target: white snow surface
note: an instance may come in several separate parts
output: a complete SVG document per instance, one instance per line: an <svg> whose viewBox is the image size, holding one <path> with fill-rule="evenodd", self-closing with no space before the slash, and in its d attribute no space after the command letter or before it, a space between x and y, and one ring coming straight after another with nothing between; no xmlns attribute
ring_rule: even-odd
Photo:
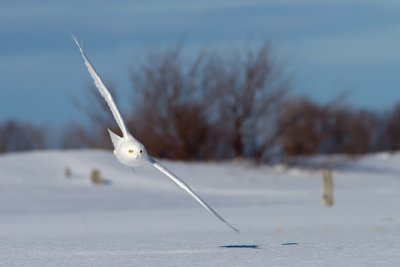
<svg viewBox="0 0 400 267"><path fill-rule="evenodd" d="M348 162L333 171L335 205L329 209L321 205L321 173L316 170L293 169L285 170L279 166L258 166L246 161L192 163L161 161L223 216L241 230L241 234L236 234L217 220L167 178L150 167L140 167L133 172L117 162L111 152L98 150L70 150L66 151L41 151L0 155L0 266L284 266L400 266L400 154L383 153L365 156ZM99 169L108 184L95 186L89 180L92 169ZM69 178L64 177L64 170L68 165L73 175Z"/></svg>

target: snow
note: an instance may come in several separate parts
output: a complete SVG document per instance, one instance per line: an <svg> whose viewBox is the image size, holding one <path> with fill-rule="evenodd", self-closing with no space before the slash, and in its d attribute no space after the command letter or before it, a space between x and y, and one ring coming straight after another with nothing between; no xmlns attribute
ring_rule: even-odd
<svg viewBox="0 0 400 267"><path fill-rule="evenodd" d="M111 152L96 150L72 150L68 151L43 151L0 155L0 266L400 266L400 154L385 153L370 155L353 160L348 160L333 170L335 205L329 209L321 205L321 175L318 170L291 169L287 170L278 166L258 166L248 162L192 163L161 161L186 182L226 219L240 229L241 233L237 234L218 221L183 191L178 188L168 179L149 167L140 167L133 172L118 163ZM89 178L91 171L96 168L100 170L108 184L98 186L92 185ZM63 174L67 166L72 170L72 176L68 179Z"/></svg>

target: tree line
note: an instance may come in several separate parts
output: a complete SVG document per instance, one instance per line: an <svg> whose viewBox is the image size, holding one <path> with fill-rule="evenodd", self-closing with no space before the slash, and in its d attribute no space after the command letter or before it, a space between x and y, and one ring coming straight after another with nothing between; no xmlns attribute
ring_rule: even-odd
<svg viewBox="0 0 400 267"><path fill-rule="evenodd" d="M175 47L161 51L149 53L146 59L131 72L132 87L129 98L130 110L122 110L128 128L147 148L150 154L163 158L186 160L215 160L237 158L246 158L264 162L282 160L292 156L320 154L361 154L379 151L392 151L400 149L400 104L387 111L373 111L356 109L345 103L342 98L334 99L328 103L320 103L303 96L295 96L292 91L295 86L285 72L284 68L274 57L274 52L269 43L257 48L248 48L228 56L202 50L193 59L184 58L181 47ZM0 153L15 151L51 148L112 148L106 128L120 134L107 105L96 89L92 87L85 102L75 103L91 121L91 129L98 129L89 133L83 125L66 125L63 136L59 138L58 144L47 145L45 133L39 128L31 124L11 121L0 124ZM118 103L121 97L112 86L108 86Z"/></svg>

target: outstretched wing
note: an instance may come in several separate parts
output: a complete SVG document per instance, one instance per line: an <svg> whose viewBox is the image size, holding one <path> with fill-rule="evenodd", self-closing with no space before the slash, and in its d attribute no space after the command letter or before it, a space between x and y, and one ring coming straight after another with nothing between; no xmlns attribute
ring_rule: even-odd
<svg viewBox="0 0 400 267"><path fill-rule="evenodd" d="M124 122L121 116L111 95L109 91L98 74L95 69L92 65L89 60L86 56L80 44L74 35L72 35L72 37L76 44L77 44L82 56L84 60L84 62L90 74L94 81L96 86L100 93L106 101L111 110L112 113L123 134L123 137L129 136Z"/></svg>
<svg viewBox="0 0 400 267"><path fill-rule="evenodd" d="M154 167L167 176L181 188L187 192L188 193L205 208L214 215L221 221L236 232L239 232L239 229L236 228L229 223L215 211L204 201L185 183L175 175L159 163L153 159L149 158L150 162Z"/></svg>

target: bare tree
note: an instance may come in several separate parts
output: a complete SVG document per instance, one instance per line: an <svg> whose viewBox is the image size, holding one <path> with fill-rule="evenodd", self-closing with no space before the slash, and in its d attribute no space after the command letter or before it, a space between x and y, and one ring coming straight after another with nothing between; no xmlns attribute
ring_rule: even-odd
<svg viewBox="0 0 400 267"><path fill-rule="evenodd" d="M361 154L370 151L373 138L373 129L370 127L376 123L371 116L367 112L354 110L335 101L324 105L315 103L307 99L301 99L286 103L284 112L281 115L280 123L288 126L282 135L281 140L284 153L289 156L296 155L329 154L339 153L356 154Z"/></svg>
<svg viewBox="0 0 400 267"><path fill-rule="evenodd" d="M382 142L385 142L385 147L389 150L393 151L396 150L400 150L400 104L398 104L388 113L386 121L386 125L384 128L384 134Z"/></svg>
<svg viewBox="0 0 400 267"><path fill-rule="evenodd" d="M126 117L127 125L136 137L144 143L150 153L156 156L184 160L239 157L264 158L277 143L278 130L277 126L278 110L288 91L289 85L278 65L273 61L271 47L267 44L257 49L250 49L242 55L239 53L230 60L216 54L201 52L192 60L183 57L180 46L160 52L150 53L145 61L132 72L133 92L132 108ZM107 105L102 100L96 90L92 90L90 104L79 105L91 119L94 124L113 125ZM96 146L104 144L100 141ZM99 103L103 104L94 108Z"/></svg>
<svg viewBox="0 0 400 267"><path fill-rule="evenodd" d="M93 134L87 129L86 129L81 125L77 123L71 124L66 125L64 130L62 133L59 143L60 148L64 149L79 148L90 148L99 147L100 142L99 139L101 135L95 133Z"/></svg>
<svg viewBox="0 0 400 267"><path fill-rule="evenodd" d="M298 155L308 155L317 153L320 145L322 136L324 129L322 124L325 111L322 110L319 106L307 99L296 99L295 101L287 102L285 104L285 108L280 116L279 123L279 128L284 129L280 138L283 151L284 154L289 156Z"/></svg>
<svg viewBox="0 0 400 267"><path fill-rule="evenodd" d="M249 49L244 56L237 54L232 62L217 60L213 62L213 66L209 67L209 85L214 91L218 93L216 114L218 114L217 124L222 128L232 156L237 157L250 157L259 159L263 157L271 146L275 144L274 140L277 133L277 116L280 105L285 98L289 90L289 86L288 79L284 77L282 70L272 58L272 50L269 44L266 44L258 49Z"/></svg>
<svg viewBox="0 0 400 267"><path fill-rule="evenodd" d="M277 109L287 93L289 88L287 80L283 78L282 73L272 59L270 45L265 45L258 49L249 49L244 56L237 54L233 61L229 61L220 56L209 53L200 53L193 61L183 60L179 46L162 54L154 53L149 56L147 62L139 68L137 72L132 75L136 100L137 111L132 124L140 125L137 130L139 135L151 153L163 157L187 159L195 159L241 157L262 158L270 147L275 144L276 127Z"/></svg>
<svg viewBox="0 0 400 267"><path fill-rule="evenodd" d="M13 121L9 121L0 126L0 153L8 152L21 151L31 150L38 149L43 149L45 146L44 137L41 129L34 126L28 123L22 123Z"/></svg>
<svg viewBox="0 0 400 267"><path fill-rule="evenodd" d="M134 97L135 115L128 121L138 136L143 142L151 154L163 157L185 159L203 159L209 157L208 143L211 131L209 122L207 118L206 92L202 88L202 76L204 69L203 54L199 55L194 61L183 61L180 46L161 53L153 53L149 55L145 63L138 68L132 75Z"/></svg>

